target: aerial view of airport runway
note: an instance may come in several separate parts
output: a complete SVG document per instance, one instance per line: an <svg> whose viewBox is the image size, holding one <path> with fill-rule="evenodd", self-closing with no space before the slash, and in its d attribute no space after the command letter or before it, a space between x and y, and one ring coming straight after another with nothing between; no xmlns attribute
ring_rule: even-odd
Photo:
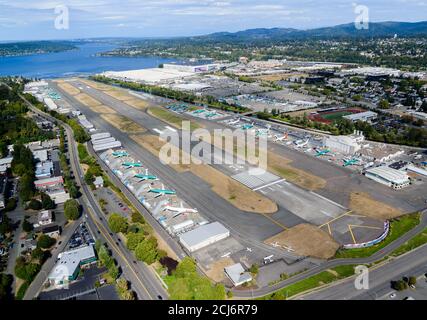
<svg viewBox="0 0 427 320"><path fill-rule="evenodd" d="M173 169L160 163L158 158L147 152L126 134L105 121L95 112L56 86L56 87L72 105L77 106L95 126L109 132L124 144L125 148L129 150L156 172L168 186L178 191L189 204L199 209L202 214L211 220L221 221L243 244L248 238L256 240L257 244L265 249L264 240L286 229L305 222L320 226L325 226L324 230L332 234L337 241L342 244L351 243L353 235L346 226L366 224L359 216L349 214L348 203L349 193L353 191L367 192L377 199L406 212L413 212L424 207L424 198L416 193L411 197L406 194L398 193L351 171L314 158L304 153L295 151L284 145L269 142L269 150L292 161L294 167L309 172L316 168L314 174L328 181L325 187L315 192L303 189L271 174L258 182L247 176L248 166L216 164L212 166L277 203L279 210L275 213L268 216L244 212L236 208L213 192L209 185L190 172L178 173ZM165 123L143 111L134 108L129 105L77 80L67 81L77 89L139 124L151 133L156 135L167 130L175 130ZM370 229L358 228L356 236L359 241L368 241L381 234L382 221L369 221ZM227 128L224 124L212 121L198 119L196 120L208 129ZM167 100L162 98L152 97L152 102L164 104ZM331 228L330 221L334 221L333 232ZM286 257L293 257L291 253L286 253Z"/></svg>
<svg viewBox="0 0 427 320"><path fill-rule="evenodd" d="M202 215L211 221L219 221L230 230L232 236L236 238L241 245L252 249L251 254L258 255L257 260L261 262L264 256L273 255L277 258L281 258L290 263L300 260L300 256L294 254L263 243L264 240L284 230L283 226L264 215L254 213L244 212L235 207L211 190L211 186L190 172L179 173L169 166L162 164L158 158L144 149L133 140L127 134L116 128L104 120L90 108L82 104L71 95L61 89L52 81L51 86L61 93L65 101L83 112L91 123L101 130L108 132L122 142L125 149L149 168L152 173L159 177L164 184L176 191L179 196L192 207L197 208ZM138 123L151 133L158 134L156 130L164 130L167 125L159 120L150 116L146 113L132 108L128 105L82 83L71 81L68 82L83 92L88 94L103 104L115 110Z"/></svg>

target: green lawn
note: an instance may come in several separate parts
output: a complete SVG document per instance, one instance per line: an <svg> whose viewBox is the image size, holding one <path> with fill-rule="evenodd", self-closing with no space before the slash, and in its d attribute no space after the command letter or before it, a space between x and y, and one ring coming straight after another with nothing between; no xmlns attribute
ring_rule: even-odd
<svg viewBox="0 0 427 320"><path fill-rule="evenodd" d="M295 295L320 286L342 279L354 275L354 265L345 265L343 266L339 266L331 269L331 271L325 271L290 285L276 292L260 298L266 300L275 299L285 299Z"/></svg>
<svg viewBox="0 0 427 320"><path fill-rule="evenodd" d="M423 231L408 241L400 247L391 253L392 256L398 256L405 253L410 251L426 243L427 243L427 229L426 227Z"/></svg>
<svg viewBox="0 0 427 320"><path fill-rule="evenodd" d="M164 121L173 126L177 128L181 128L182 126L182 122L185 121L189 121L189 120L160 107L150 107L148 111L151 115L159 119ZM191 121L190 125L190 129L193 130L200 128L200 126L196 123L192 121Z"/></svg>
<svg viewBox="0 0 427 320"><path fill-rule="evenodd" d="M390 225L390 230L388 236L381 242L371 247L356 249L342 249L337 252L334 258L357 258L368 257L386 246L393 241L397 239L415 227L420 223L420 213L413 213L391 220Z"/></svg>
<svg viewBox="0 0 427 320"><path fill-rule="evenodd" d="M338 112L334 113L321 115L322 118L326 120L333 121L341 119L344 116L352 114L352 112L344 111L340 112Z"/></svg>

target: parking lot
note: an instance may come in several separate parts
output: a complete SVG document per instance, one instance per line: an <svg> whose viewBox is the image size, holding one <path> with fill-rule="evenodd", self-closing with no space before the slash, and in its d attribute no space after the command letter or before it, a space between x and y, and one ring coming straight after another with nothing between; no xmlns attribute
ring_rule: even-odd
<svg viewBox="0 0 427 320"><path fill-rule="evenodd" d="M71 237L65 249L65 251L78 248L90 244L95 244L94 236L91 233L85 223L81 223Z"/></svg>

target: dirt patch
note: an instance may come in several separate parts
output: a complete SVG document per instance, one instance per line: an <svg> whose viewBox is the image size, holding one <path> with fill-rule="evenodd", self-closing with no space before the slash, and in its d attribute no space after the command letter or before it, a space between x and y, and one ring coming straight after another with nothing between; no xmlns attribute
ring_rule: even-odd
<svg viewBox="0 0 427 320"><path fill-rule="evenodd" d="M321 189L326 186L326 180L296 168L289 164L292 162L292 161L277 155L269 151L267 160L268 164L268 170L297 185L301 187L312 191Z"/></svg>
<svg viewBox="0 0 427 320"><path fill-rule="evenodd" d="M89 165L82 163L80 163L81 166L83 170L83 172L85 175L88 170L89 168Z"/></svg>
<svg viewBox="0 0 427 320"><path fill-rule="evenodd" d="M102 114L101 117L103 119L115 127L123 132L127 133L138 134L143 133L147 130L132 120L126 117L121 115L111 114Z"/></svg>
<svg viewBox="0 0 427 320"><path fill-rule="evenodd" d="M202 179L211 185L213 191L242 211L269 214L277 212L278 208L276 203L271 200L252 190L242 184L210 166L206 165L191 165L191 172L195 174Z"/></svg>
<svg viewBox="0 0 427 320"><path fill-rule="evenodd" d="M100 114L116 114L117 112L111 108L104 105L99 105L101 106L95 106L91 108L94 112L96 112Z"/></svg>
<svg viewBox="0 0 427 320"><path fill-rule="evenodd" d="M322 259L328 259L334 256L339 247L339 245L331 236L314 225L306 224L301 224L286 230L266 240L265 243L271 245L271 243L276 243L282 246L293 249L298 255L309 256Z"/></svg>
<svg viewBox="0 0 427 320"><path fill-rule="evenodd" d="M373 199L369 194L361 192L352 192L350 195L350 201L349 208L354 212L375 219L382 221L386 220L400 216L404 214L401 210L390 206L382 202Z"/></svg>
<svg viewBox="0 0 427 320"><path fill-rule="evenodd" d="M98 106L102 105L101 104L99 101L84 93L81 93L75 96L75 98L81 103L91 108Z"/></svg>
<svg viewBox="0 0 427 320"><path fill-rule="evenodd" d="M216 282L221 282L225 280L225 277L224 268L232 265L236 263L229 257L227 258L222 258L219 260L211 264L209 270L205 270L206 275L211 279Z"/></svg>
<svg viewBox="0 0 427 320"><path fill-rule="evenodd" d="M76 88L70 84L65 82L62 80L58 81L57 80L58 87L62 90L69 94L73 96L80 94L80 90Z"/></svg>
<svg viewBox="0 0 427 320"><path fill-rule="evenodd" d="M111 86L87 80L79 80L89 86L101 91L106 94L114 98L123 102L136 109L141 110L145 110L150 104L149 102L139 99L134 96L130 94L125 90Z"/></svg>
<svg viewBox="0 0 427 320"><path fill-rule="evenodd" d="M205 164L198 165L194 164L172 164L171 167L178 172L190 171L209 184L214 192L240 210L250 212L269 214L277 212L278 209L277 204L268 198L252 190L212 167ZM144 148L158 157L160 149L164 146L166 142L153 135L134 136L134 135L130 137ZM172 150L179 151L182 157L188 160L189 155L185 154L175 146L170 146ZM182 163L179 161L173 161L176 163Z"/></svg>

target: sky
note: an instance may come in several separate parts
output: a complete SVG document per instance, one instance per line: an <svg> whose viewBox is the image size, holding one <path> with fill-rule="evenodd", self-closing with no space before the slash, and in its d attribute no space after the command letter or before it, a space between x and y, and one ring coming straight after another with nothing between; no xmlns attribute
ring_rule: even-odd
<svg viewBox="0 0 427 320"><path fill-rule="evenodd" d="M427 20L427 0L262 0L115 0L0 0L0 41L66 39L101 37L167 37L199 35L222 31L233 32L246 29L279 27L303 29L308 29L353 22L356 18L355 7L362 5L369 9L369 21L407 21L411 22Z"/></svg>

